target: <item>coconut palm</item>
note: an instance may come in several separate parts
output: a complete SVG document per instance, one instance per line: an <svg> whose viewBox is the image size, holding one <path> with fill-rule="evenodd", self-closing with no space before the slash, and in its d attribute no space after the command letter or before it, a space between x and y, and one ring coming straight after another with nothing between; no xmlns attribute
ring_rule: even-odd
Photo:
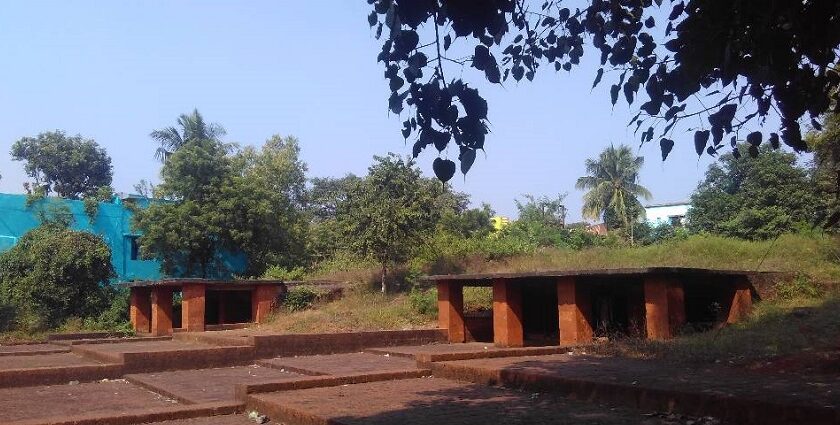
<svg viewBox="0 0 840 425"><path fill-rule="evenodd" d="M155 158L163 162L173 153L188 142L192 140L216 140L227 133L222 126L214 123L206 124L201 114L195 109L191 114L181 114L178 119L178 126L171 126L163 129L151 131L150 136L160 144L155 153Z"/></svg>
<svg viewBox="0 0 840 425"><path fill-rule="evenodd" d="M584 196L582 213L584 217L597 220L610 213L615 215L626 228L630 230L632 243L632 224L644 212L639 201L639 197L649 200L651 196L650 191L638 183L640 170L644 162L644 158L634 155L630 147L623 145L617 147L611 146L605 149L597 159L587 159L585 163L587 175L579 178L576 183L576 188L580 190L588 190Z"/></svg>

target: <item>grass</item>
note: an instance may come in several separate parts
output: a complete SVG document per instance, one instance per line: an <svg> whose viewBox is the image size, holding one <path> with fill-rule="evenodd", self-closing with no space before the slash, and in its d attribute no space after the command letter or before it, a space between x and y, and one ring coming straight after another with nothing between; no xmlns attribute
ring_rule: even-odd
<svg viewBox="0 0 840 425"><path fill-rule="evenodd" d="M699 363L719 363L754 366L768 360L800 355L809 352L815 354L840 350L840 294L833 293L821 298L806 298L787 300L778 299L757 304L748 319L718 330L688 335L662 342L633 339L625 339L595 346L595 353L640 358L653 358L676 362Z"/></svg>
<svg viewBox="0 0 840 425"><path fill-rule="evenodd" d="M659 266L693 267L757 271L773 271L803 273L820 282L840 282L840 244L836 238L826 236L787 234L774 241L748 241L708 235L696 235L684 240L673 241L642 247L597 247L583 250L545 249L532 254L516 256L497 261L485 261L477 262L465 260L460 271L472 273L493 272L513 272L560 269L588 269Z"/></svg>
<svg viewBox="0 0 840 425"><path fill-rule="evenodd" d="M316 305L311 309L293 312L281 309L276 312L270 322L259 327L260 329L291 333L320 333L383 330L398 330L436 327L436 313L421 314L413 309L406 294L394 294L386 295L368 290L365 286L358 286L346 293L344 297L338 300Z"/></svg>

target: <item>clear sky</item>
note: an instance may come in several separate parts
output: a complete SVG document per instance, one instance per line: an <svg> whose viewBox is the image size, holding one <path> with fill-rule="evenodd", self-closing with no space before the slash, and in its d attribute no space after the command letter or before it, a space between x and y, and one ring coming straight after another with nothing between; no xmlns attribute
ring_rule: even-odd
<svg viewBox="0 0 840 425"><path fill-rule="evenodd" d="M311 176L340 176L349 172L364 175L373 155L391 151L407 155L411 150L400 134L402 120L387 111L388 87L376 58L381 45L367 25L368 4L363 0L297 1L60 1L4 1L0 8L0 192L22 192L23 166L9 158L10 145L21 137L58 129L92 138L107 149L113 160L115 190L127 193L141 179L157 180L160 164L152 157L156 146L148 135L151 130L174 124L178 115L197 107L207 120L222 124L229 131L225 141L259 145L273 133L298 136ZM491 129L486 148L467 177L455 175L454 188L471 194L474 204L488 201L499 213L515 217L514 199L525 193L548 195L566 192L571 220L579 219L582 193L574 189L574 181L584 173L583 160L597 155L609 143L639 145L627 123L634 114L622 101L612 110L606 83L590 92L595 66L588 62L570 74L546 69L531 83L507 83L505 87L475 84L489 100ZM696 157L689 134L681 133L668 161L662 163L657 142L641 147L639 153L647 159L640 180L654 193L654 202L686 200L711 160ZM434 149L422 153L418 164L430 175ZM482 77L472 68L463 69L463 77L480 83Z"/></svg>

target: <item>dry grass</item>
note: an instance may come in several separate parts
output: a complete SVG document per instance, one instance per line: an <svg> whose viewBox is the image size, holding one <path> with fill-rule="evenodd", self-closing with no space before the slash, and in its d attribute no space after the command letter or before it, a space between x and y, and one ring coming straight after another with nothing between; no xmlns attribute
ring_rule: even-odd
<svg viewBox="0 0 840 425"><path fill-rule="evenodd" d="M397 330L431 328L436 326L436 316L432 314L423 315L412 309L406 294L384 295L370 291L362 286L350 291L342 299L317 305L313 308L299 312L277 311L269 323L260 327L262 329L290 333L342 332L380 330Z"/></svg>
<svg viewBox="0 0 840 425"><path fill-rule="evenodd" d="M840 350L840 294L833 293L821 298L806 298L790 300L772 300L757 304L748 319L718 330L681 336L669 341L652 341L637 339L624 339L597 345L594 352L601 354L638 358L654 358L677 362L700 363L719 363L741 365L754 365L766 360L810 352L815 354Z"/></svg>
<svg viewBox="0 0 840 425"><path fill-rule="evenodd" d="M512 272L561 269L587 269L660 266L693 267L761 271L777 271L808 274L812 278L819 281L840 281L840 243L833 237L788 234L775 241L747 241L714 236L693 236L689 239L642 247L600 247L576 251L572 250L546 249L535 253L492 262L465 262L464 271L473 273L488 272Z"/></svg>

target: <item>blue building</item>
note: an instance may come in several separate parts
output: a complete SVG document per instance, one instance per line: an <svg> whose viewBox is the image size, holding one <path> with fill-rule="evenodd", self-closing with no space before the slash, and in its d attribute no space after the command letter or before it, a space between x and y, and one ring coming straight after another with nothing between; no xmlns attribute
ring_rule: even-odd
<svg viewBox="0 0 840 425"><path fill-rule="evenodd" d="M100 202L93 221L86 214L83 201L52 198L41 200L28 207L26 194L0 194L0 252L10 249L25 233L39 225L39 211L49 207L50 203L60 203L68 207L74 219L71 227L75 230L86 231L100 235L112 250L112 262L119 281L144 280L153 280L161 278L160 263L155 260L140 260L137 240L139 235L131 229L132 212L126 206L125 202L136 202L142 207L149 202L147 198L133 197L115 198L113 202Z"/></svg>

